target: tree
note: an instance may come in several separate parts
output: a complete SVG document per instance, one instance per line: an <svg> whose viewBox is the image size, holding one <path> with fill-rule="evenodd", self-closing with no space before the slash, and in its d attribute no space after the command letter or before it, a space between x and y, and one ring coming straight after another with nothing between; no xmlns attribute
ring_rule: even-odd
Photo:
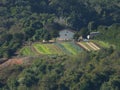
<svg viewBox="0 0 120 90"><path fill-rule="evenodd" d="M46 33L43 38L45 41L49 41L51 38L50 34L47 32Z"/></svg>
<svg viewBox="0 0 120 90"><path fill-rule="evenodd" d="M53 30L51 31L50 32L52 38L57 38L59 35L59 31L55 30Z"/></svg>

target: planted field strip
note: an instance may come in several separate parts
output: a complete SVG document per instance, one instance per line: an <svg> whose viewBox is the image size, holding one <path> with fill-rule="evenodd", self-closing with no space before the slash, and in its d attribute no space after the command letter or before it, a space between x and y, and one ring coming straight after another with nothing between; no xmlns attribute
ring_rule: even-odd
<svg viewBox="0 0 120 90"><path fill-rule="evenodd" d="M39 55L39 51L38 53L35 48L33 46L32 44L31 49L35 54L35 55Z"/></svg>
<svg viewBox="0 0 120 90"><path fill-rule="evenodd" d="M63 53L62 49L61 49L54 44L46 44L46 45L49 49L52 55L53 54L63 54Z"/></svg>
<svg viewBox="0 0 120 90"><path fill-rule="evenodd" d="M81 46L83 48L88 51L91 51L86 45L81 42L76 43Z"/></svg>
<svg viewBox="0 0 120 90"><path fill-rule="evenodd" d="M20 51L20 54L23 55L35 55L35 51L34 53L29 46L27 46L23 47Z"/></svg>
<svg viewBox="0 0 120 90"><path fill-rule="evenodd" d="M91 45L97 49L95 50L100 50L100 48L92 42L90 42Z"/></svg>
<svg viewBox="0 0 120 90"><path fill-rule="evenodd" d="M59 43L56 43L54 44L62 50L62 54L71 54L63 45Z"/></svg>
<svg viewBox="0 0 120 90"><path fill-rule="evenodd" d="M45 45L47 44L43 44L37 43L39 44L34 44L33 46L37 52L39 52L41 54L51 54L50 49Z"/></svg>
<svg viewBox="0 0 120 90"><path fill-rule="evenodd" d="M37 49L35 50L41 54L64 54L64 53L63 49L59 46L55 44L34 44L34 48Z"/></svg>
<svg viewBox="0 0 120 90"><path fill-rule="evenodd" d="M85 43L90 47L91 50L97 50L95 47L88 42Z"/></svg>
<svg viewBox="0 0 120 90"><path fill-rule="evenodd" d="M20 55L35 55L50 54L56 54L63 55L61 54L75 55L81 52L82 50L82 48L81 48L73 42L64 42L62 43L56 43L48 44L50 43L45 44L37 43L32 44L32 46L28 47L30 46L27 46L23 48L22 48L20 53L22 54Z"/></svg>
<svg viewBox="0 0 120 90"><path fill-rule="evenodd" d="M88 45L90 44L86 42L85 42L84 43L86 46L87 47L91 50L90 51L95 49L91 47L93 46Z"/></svg>
<svg viewBox="0 0 120 90"><path fill-rule="evenodd" d="M74 43L70 42L63 42L65 43L60 43L46 44L39 44L41 43L35 44L33 45L37 52L39 52L41 54L60 54L58 55L63 54L71 54L75 55L79 53L79 51L80 53L82 49Z"/></svg>
<svg viewBox="0 0 120 90"><path fill-rule="evenodd" d="M67 50L72 54L75 55L79 53L82 49L81 49L76 45L74 44L76 43L68 42L66 43L62 43L62 44L66 49Z"/></svg>
<svg viewBox="0 0 120 90"><path fill-rule="evenodd" d="M78 42L78 44L86 50L89 51L93 51L100 50L100 48L98 46L91 42Z"/></svg>

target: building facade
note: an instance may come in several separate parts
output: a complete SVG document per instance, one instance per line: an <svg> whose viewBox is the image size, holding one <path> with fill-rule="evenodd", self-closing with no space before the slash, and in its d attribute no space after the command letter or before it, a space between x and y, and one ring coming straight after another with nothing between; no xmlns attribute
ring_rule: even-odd
<svg viewBox="0 0 120 90"><path fill-rule="evenodd" d="M73 39L75 32L71 30L67 29L63 29L65 30L61 30L59 33L58 41L59 40L73 40Z"/></svg>

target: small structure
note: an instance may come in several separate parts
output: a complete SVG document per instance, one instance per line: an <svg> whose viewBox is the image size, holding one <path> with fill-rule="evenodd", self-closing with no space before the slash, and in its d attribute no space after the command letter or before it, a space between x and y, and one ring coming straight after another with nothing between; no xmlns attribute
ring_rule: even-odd
<svg viewBox="0 0 120 90"><path fill-rule="evenodd" d="M46 43L49 41L44 40L41 42Z"/></svg>
<svg viewBox="0 0 120 90"><path fill-rule="evenodd" d="M99 32L90 32L90 35L87 35L87 39L91 39L100 34Z"/></svg>
<svg viewBox="0 0 120 90"><path fill-rule="evenodd" d="M56 41L54 40L49 40L49 43L54 43Z"/></svg>
<svg viewBox="0 0 120 90"><path fill-rule="evenodd" d="M90 35L87 35L87 39L90 39Z"/></svg>
<svg viewBox="0 0 120 90"><path fill-rule="evenodd" d="M61 40L73 40L73 37L75 33L73 30L67 29L63 29L65 30L61 30L59 33L59 37L56 39Z"/></svg>
<svg viewBox="0 0 120 90"><path fill-rule="evenodd" d="M47 40L49 41L43 40L42 43L54 43L56 41L54 40Z"/></svg>
<svg viewBox="0 0 120 90"><path fill-rule="evenodd" d="M77 41L80 42L78 41L83 41L83 36L80 36Z"/></svg>

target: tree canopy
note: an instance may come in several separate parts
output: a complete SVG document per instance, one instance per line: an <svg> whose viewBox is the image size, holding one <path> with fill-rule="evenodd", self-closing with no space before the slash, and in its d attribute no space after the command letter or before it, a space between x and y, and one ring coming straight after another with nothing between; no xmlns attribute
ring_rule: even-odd
<svg viewBox="0 0 120 90"><path fill-rule="evenodd" d="M30 40L35 41L45 39L47 39L47 35L52 38L56 37L56 34L58 37L58 30L62 27L68 27L73 29L79 31L83 28L87 28L88 31L96 29L101 25L105 26L109 26L115 23L120 23L120 4L119 0L71 0L35 0L37 1L31 0L1 0L0 5L0 41L2 41L0 45L1 49L0 48L0 57L4 57L4 53L7 54L5 51L12 52L16 51L23 43L28 41ZM40 33L44 30L48 32L46 35L41 35L44 33ZM61 17L64 22L63 24L63 21L61 26ZM13 43L15 47L11 47L12 45ZM14 53L11 53L11 55L7 55L8 57L10 56ZM14 38L19 38L15 41ZM50 33L53 32L57 34ZM9 51L9 46L11 49ZM6 48L3 47L6 45ZM22 36L20 39L20 35Z"/></svg>

